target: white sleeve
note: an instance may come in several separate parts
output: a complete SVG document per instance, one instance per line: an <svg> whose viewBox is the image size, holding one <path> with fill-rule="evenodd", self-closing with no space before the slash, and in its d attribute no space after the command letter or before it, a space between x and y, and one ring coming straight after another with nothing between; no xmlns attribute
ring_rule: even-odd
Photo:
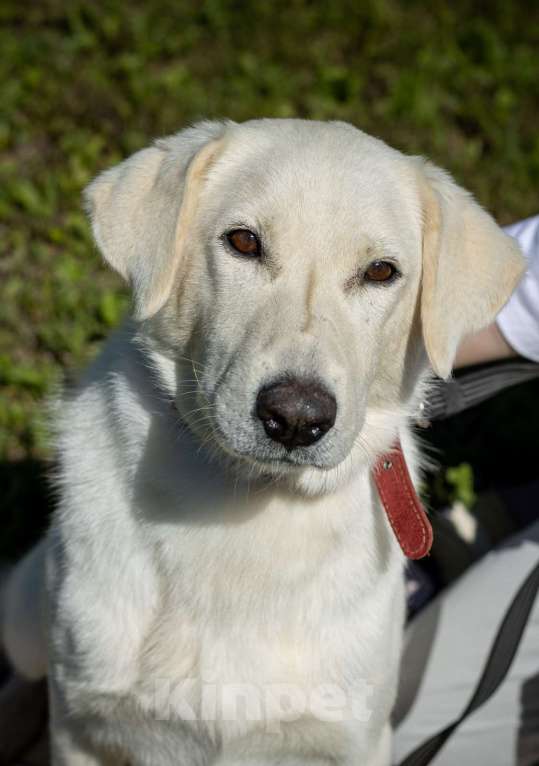
<svg viewBox="0 0 539 766"><path fill-rule="evenodd" d="M508 342L520 355L539 362L539 215L504 228L506 232L518 241L524 254L528 261L527 271L506 305L499 314L496 321L500 330Z"/></svg>

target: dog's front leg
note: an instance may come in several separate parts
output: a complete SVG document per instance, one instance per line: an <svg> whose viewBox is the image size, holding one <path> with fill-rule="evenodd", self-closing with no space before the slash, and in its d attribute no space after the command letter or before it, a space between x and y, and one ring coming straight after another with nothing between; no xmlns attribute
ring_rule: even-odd
<svg viewBox="0 0 539 766"><path fill-rule="evenodd" d="M289 750L281 743L273 749L269 743L263 743L260 737L247 738L237 742L211 762L211 766L349 766L359 764L366 766L389 766L391 759L391 731L388 723L377 740L368 744L363 737L353 738L334 738L335 731L322 730L316 739L309 744L305 739L298 741L295 747L292 743Z"/></svg>
<svg viewBox="0 0 539 766"><path fill-rule="evenodd" d="M76 718L71 718L62 714L55 693L50 693L50 720L51 766L121 766L125 762L120 758L106 754L93 744L89 736L83 734L82 725Z"/></svg>
<svg viewBox="0 0 539 766"><path fill-rule="evenodd" d="M288 725L284 725L280 735L273 733L252 732L248 735L229 742L218 757L211 762L211 766L347 766L351 762L348 756L350 744L331 727L322 726L313 729L312 724L304 726L299 725L297 729Z"/></svg>
<svg viewBox="0 0 539 766"><path fill-rule="evenodd" d="M51 766L120 766L117 760L94 752L92 753L73 738L71 732L64 730L53 733L51 741Z"/></svg>
<svg viewBox="0 0 539 766"><path fill-rule="evenodd" d="M389 723L385 725L380 738L371 759L367 762L373 766L389 766L391 762L392 740L392 731Z"/></svg>
<svg viewBox="0 0 539 766"><path fill-rule="evenodd" d="M111 756L107 756L84 743L75 731L69 726L62 725L55 726L51 732L51 766L120 766L123 762Z"/></svg>

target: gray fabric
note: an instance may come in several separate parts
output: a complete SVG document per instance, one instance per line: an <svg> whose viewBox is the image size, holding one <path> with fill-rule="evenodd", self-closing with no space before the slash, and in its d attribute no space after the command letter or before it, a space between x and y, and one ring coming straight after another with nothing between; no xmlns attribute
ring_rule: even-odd
<svg viewBox="0 0 539 766"><path fill-rule="evenodd" d="M438 381L429 393L425 409L421 416L431 420L445 419L478 404L507 388L539 377L539 364L525 359L513 360L493 363L461 372L457 377L444 381Z"/></svg>
<svg viewBox="0 0 539 766"><path fill-rule="evenodd" d="M472 568L455 584L418 615L407 630L399 699L396 709L402 709L402 700L406 699L408 712L397 728L395 738L395 761L399 762L418 745L456 718L465 707L481 673L490 646L505 612L519 587L539 559L539 521L533 526L487 556ZM453 766L458 763L494 766L530 766L538 762L537 735L539 702L533 694L534 682L539 670L539 601L534 608L509 676L490 701L462 724L433 761L433 766ZM423 643L426 632L434 636L434 643L422 658L408 648L417 641ZM414 700L410 705L410 683L415 687ZM417 677L423 679L417 689ZM435 633L432 626L433 620L436 624Z"/></svg>
<svg viewBox="0 0 539 766"><path fill-rule="evenodd" d="M436 599L426 613L426 618L414 623L414 639L406 642L401 663L399 695L392 716L392 723L394 728L398 727L411 710L422 683L424 672L427 666L430 653L435 643L439 611L441 607L440 600Z"/></svg>

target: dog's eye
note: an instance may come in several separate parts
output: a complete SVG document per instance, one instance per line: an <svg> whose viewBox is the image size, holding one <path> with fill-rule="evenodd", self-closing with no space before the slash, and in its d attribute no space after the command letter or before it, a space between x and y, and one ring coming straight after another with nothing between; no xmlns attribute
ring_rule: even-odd
<svg viewBox="0 0 539 766"><path fill-rule="evenodd" d="M364 273L364 280L368 282L385 283L390 282L400 274L397 269L390 261L377 260L379 261L373 261L367 268Z"/></svg>
<svg viewBox="0 0 539 766"><path fill-rule="evenodd" d="M227 240L234 250L243 255L254 257L260 256L261 251L260 242L255 233L247 229L236 229L227 233L226 236Z"/></svg>

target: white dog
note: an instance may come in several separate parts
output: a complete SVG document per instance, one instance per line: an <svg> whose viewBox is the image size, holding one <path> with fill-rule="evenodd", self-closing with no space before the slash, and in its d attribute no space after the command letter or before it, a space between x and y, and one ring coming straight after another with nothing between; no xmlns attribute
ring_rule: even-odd
<svg viewBox="0 0 539 766"><path fill-rule="evenodd" d="M373 465L399 438L413 474L417 469L409 425L432 370L447 378L461 337L493 320L523 272L517 246L450 176L420 158L408 157L348 125L291 120L258 120L246 123L204 122L158 142L98 177L85 192L95 238L105 258L133 287L133 318L112 337L77 387L58 407L61 499L49 535L14 573L5 598L4 641L15 666L28 676L50 675L53 765L218 766L388 765L390 759L389 717L395 695L403 619L403 554L373 482ZM22 595L38 585L44 565L47 572L42 622L37 598L30 608ZM411 517L403 516L395 530L403 547Z"/></svg>

